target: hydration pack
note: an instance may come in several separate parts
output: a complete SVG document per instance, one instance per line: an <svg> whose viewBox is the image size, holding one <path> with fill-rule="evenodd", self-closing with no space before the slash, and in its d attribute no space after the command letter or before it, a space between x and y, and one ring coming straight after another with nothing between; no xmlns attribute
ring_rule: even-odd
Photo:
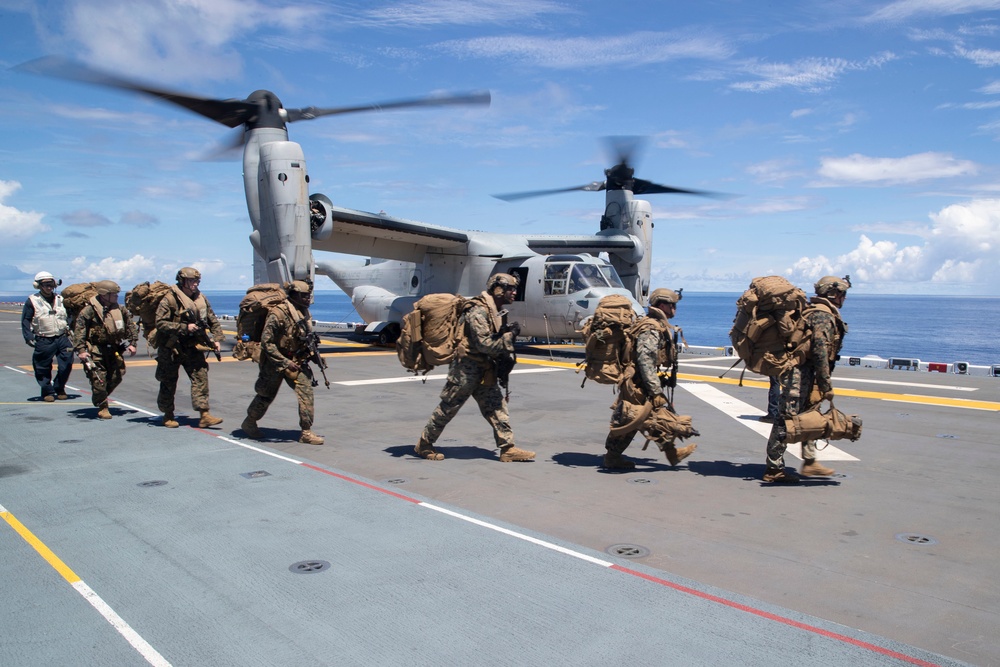
<svg viewBox="0 0 1000 667"><path fill-rule="evenodd" d="M67 286L60 291L64 308L66 309L70 328L81 310L87 305L91 298L98 295L95 283L89 282L84 283L78 283Z"/></svg>
<svg viewBox="0 0 1000 667"><path fill-rule="evenodd" d="M585 359L577 364L576 372L583 370L586 376L581 384L581 388L588 378L600 384L618 384L630 360L633 339L629 332L638 318L628 297L614 294L605 296L600 300L592 318L584 325Z"/></svg>
<svg viewBox="0 0 1000 667"><path fill-rule="evenodd" d="M438 293L424 296L414 304L414 309L403 318L401 331L396 343L397 354L402 365L411 372L425 374L437 365L448 364L454 359L464 357L469 347L461 321L461 315L472 302L468 298L446 293Z"/></svg>
<svg viewBox="0 0 1000 667"><path fill-rule="evenodd" d="M239 310L236 321L237 329L237 341L232 352L234 358L241 361L251 359L258 364L260 355L260 343L266 318L271 309L287 301L287 294L279 283L265 283L252 286L247 290L246 295L239 304Z"/></svg>
<svg viewBox="0 0 1000 667"><path fill-rule="evenodd" d="M754 278L749 287L737 301L737 309L730 335L730 340L739 359L743 361L747 369L759 374L776 377L788 369L801 364L805 359L811 345L811 335L804 317L809 306L806 294L783 277L777 275Z"/></svg>
<svg viewBox="0 0 1000 667"><path fill-rule="evenodd" d="M137 285L127 292L125 298L125 306L132 315L139 318L141 331L150 349L156 349L157 345L156 337L155 318L157 309L162 298L172 290L171 286L159 281L151 283L147 281Z"/></svg>

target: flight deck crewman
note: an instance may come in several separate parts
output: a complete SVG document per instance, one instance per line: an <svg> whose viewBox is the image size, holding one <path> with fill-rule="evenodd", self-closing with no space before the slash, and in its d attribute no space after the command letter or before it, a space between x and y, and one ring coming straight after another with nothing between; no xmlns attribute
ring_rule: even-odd
<svg viewBox="0 0 1000 667"><path fill-rule="evenodd" d="M98 293L82 308L75 321L73 337L77 354L83 364L92 389L92 403L98 410L97 417L101 419L111 419L108 400L110 394L121 382L126 371L123 353L127 351L130 357L135 355L138 336L138 328L129 313L122 310L118 303L119 285L110 279L94 283Z"/></svg>
<svg viewBox="0 0 1000 667"><path fill-rule="evenodd" d="M695 444L677 448L674 440L699 435L691 426L690 417L676 415L660 380L659 369L674 366L679 352L674 336L675 328L667 322L676 314L677 303L681 298L681 292L658 287L649 295L648 315L633 325L629 333L635 340L633 351L619 385L618 396L612 410L611 428L606 440L603 467L609 469L633 469L636 463L622 455L639 430L664 452L670 464L674 466L691 455L696 448Z"/></svg>
<svg viewBox="0 0 1000 667"><path fill-rule="evenodd" d="M33 285L38 292L28 297L24 304L22 312L22 334L26 344L34 348L32 362L35 377L41 389L41 398L47 402L68 399L65 387L72 369L73 357L73 346L69 336L69 316L61 296L54 291L62 282L45 270L35 274ZM54 358L58 364L54 382L52 376L52 366Z"/></svg>
<svg viewBox="0 0 1000 667"><path fill-rule="evenodd" d="M204 353L210 350L219 351L225 334L208 301L199 289L201 274L196 268L186 267L179 270L176 275L177 284L160 300L155 317L158 348L156 378L160 383L157 401L159 410L163 412L163 426L174 429L179 426L174 414L174 402L179 370L182 366L191 381L192 407L200 412L199 428L204 428L221 424L223 420L210 414L209 405L208 364Z"/></svg>
<svg viewBox="0 0 1000 667"><path fill-rule="evenodd" d="M259 373L255 386L256 395L247 409L247 416L240 427L247 436L258 440L263 437L257 423L264 415L280 389L282 381L286 382L295 392L298 403L299 423L301 430L299 442L312 445L324 445L324 438L311 431L314 420L314 393L311 378L304 368L308 354L301 332L302 326L308 327L311 317L308 308L312 301L312 286L305 281L293 281L285 286L287 300L271 308L266 318L261 338Z"/></svg>
<svg viewBox="0 0 1000 667"><path fill-rule="evenodd" d="M839 309L843 307L847 290L852 286L848 277L825 276L814 285L816 295L810 299L810 307L805 316L811 335L810 349L802 364L789 369L778 377L781 388L779 407L781 417L774 422L767 444L766 469L762 479L766 482L781 483L798 483L799 476L784 467L784 454L787 448L785 420L796 416L823 399L830 400L833 396L831 376L848 327L840 317ZM816 440L802 443L803 463L800 474L806 477L826 477L834 474L835 470L817 463ZM819 393L811 397L814 388Z"/></svg>
<svg viewBox="0 0 1000 667"><path fill-rule="evenodd" d="M509 274L495 274L489 278L486 291L470 300L471 305L461 316L460 325L464 327L469 349L466 355L451 362L446 383L440 397L440 403L431 416L415 448L417 455L428 460L442 460L445 456L433 448L445 427L454 417L470 396L476 401L483 416L491 425L496 445L500 450L500 462L533 461L536 453L515 447L506 400L497 380L496 361L501 357L513 354L515 340L521 328L515 323L505 326L506 314L499 309L513 302L516 296L519 279Z"/></svg>

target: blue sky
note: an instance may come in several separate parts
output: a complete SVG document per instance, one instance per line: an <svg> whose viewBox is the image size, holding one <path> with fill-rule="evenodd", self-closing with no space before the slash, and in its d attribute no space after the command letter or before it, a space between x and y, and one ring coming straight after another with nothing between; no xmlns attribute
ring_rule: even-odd
<svg viewBox="0 0 1000 667"><path fill-rule="evenodd" d="M494 0L303 2L237 0L0 0L0 293L26 293L36 270L50 270L67 282L113 278L126 287L145 280L170 279L180 265L199 266L205 289L242 289L251 283L249 232L239 163L200 160L229 130L184 110L116 91L28 75L7 68L52 53L142 81L207 97L242 99L260 87L274 91L288 107L341 106L444 92L490 89L493 105L330 117L289 125L290 137L305 150L312 188L344 206L467 230L581 234L597 230L605 195L579 192L506 203L491 194L582 185L603 178L606 135L640 135L649 139L637 160L637 176L659 183L735 194L726 200L652 194L655 225L653 283L697 291L742 291L753 276L780 272L805 288L821 275L850 273L859 293L1000 294L1000 0L946 0L762 2L711 0L690 3Z"/></svg>

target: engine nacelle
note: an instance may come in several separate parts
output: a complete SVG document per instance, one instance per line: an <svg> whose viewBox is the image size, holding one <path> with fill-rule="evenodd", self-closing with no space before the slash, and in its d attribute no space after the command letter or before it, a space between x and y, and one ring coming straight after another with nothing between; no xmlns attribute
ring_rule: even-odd
<svg viewBox="0 0 1000 667"><path fill-rule="evenodd" d="M326 195L315 193L309 196L310 204L310 222L311 238L316 241L323 241L331 236L333 229L333 224L331 214L333 203Z"/></svg>

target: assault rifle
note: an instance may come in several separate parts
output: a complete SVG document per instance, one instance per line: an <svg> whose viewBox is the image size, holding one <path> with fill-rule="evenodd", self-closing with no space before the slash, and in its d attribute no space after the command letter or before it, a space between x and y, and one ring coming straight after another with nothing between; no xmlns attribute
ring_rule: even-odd
<svg viewBox="0 0 1000 667"><path fill-rule="evenodd" d="M313 387L318 386L318 382L315 378L309 365L310 361L318 367L322 376L326 387L330 388L330 383L326 375L327 364L319 353L319 335L311 330L306 319L298 319L295 324L303 352L298 360L302 362L302 371L310 380Z"/></svg>
<svg viewBox="0 0 1000 667"><path fill-rule="evenodd" d="M201 318L194 310L189 309L180 312L180 320L182 324L195 324L196 328L194 332L186 334L194 340L199 349L202 347L207 347L207 351L212 351L220 363L222 360L220 351L216 348L215 343L211 335L211 327L205 318Z"/></svg>

